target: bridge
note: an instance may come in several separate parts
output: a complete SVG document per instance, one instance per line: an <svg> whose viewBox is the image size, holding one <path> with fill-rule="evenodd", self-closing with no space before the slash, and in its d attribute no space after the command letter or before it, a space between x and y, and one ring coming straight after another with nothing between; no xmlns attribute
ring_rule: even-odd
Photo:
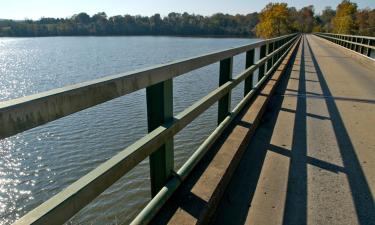
<svg viewBox="0 0 375 225"><path fill-rule="evenodd" d="M15 224L63 224L144 159L150 157L152 199L131 224L362 224L375 224L375 211L373 193L375 189L375 127L374 114L375 92L375 38L370 37L318 33L313 35L292 34L226 50L145 69L103 78L0 103L0 138L5 138L96 105L141 89L146 89L149 133L50 199L20 218ZM219 87L177 115L173 115L173 78L216 62L220 64ZM218 101L218 126L178 171L174 171L173 163L173 137L202 113ZM233 56L246 53L246 69L236 76L232 75ZM244 84L244 99L231 111L231 90L240 84Z"/></svg>

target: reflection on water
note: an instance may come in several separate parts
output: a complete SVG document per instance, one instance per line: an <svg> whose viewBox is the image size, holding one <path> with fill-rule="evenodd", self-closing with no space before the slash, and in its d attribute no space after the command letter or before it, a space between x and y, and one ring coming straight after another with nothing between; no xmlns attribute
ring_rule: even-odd
<svg viewBox="0 0 375 225"><path fill-rule="evenodd" d="M145 91L141 90L28 131L0 141L0 224L9 224L66 187L147 133ZM253 41L248 39L177 38L173 37L51 37L47 38L0 38L0 101L11 99L43 91L108 75L136 69L249 43ZM149 170L147 159L118 181L72 219L72 224L115 224L129 222L150 199ZM174 79L174 114L178 113L218 86L218 62ZM214 105L175 137L175 151L176 167L180 167L216 125L217 105ZM238 74L244 67L244 55L234 58L234 72ZM239 102L243 91L242 86L234 90L232 102Z"/></svg>

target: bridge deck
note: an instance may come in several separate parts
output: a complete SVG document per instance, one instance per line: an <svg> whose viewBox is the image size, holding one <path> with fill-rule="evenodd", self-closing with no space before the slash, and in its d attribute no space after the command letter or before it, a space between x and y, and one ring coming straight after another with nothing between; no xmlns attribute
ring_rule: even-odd
<svg viewBox="0 0 375 225"><path fill-rule="evenodd" d="M220 204L214 224L363 224L375 224L375 212L373 195L375 190L375 67L368 65L364 66L347 55L342 48L315 36L307 35L301 42L293 66L284 77L271 101L263 121L253 138Z"/></svg>

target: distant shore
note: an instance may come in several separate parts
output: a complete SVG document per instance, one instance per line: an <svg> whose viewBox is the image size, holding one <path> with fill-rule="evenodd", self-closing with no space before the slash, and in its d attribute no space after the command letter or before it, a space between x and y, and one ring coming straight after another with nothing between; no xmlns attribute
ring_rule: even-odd
<svg viewBox="0 0 375 225"><path fill-rule="evenodd" d="M35 36L0 36L0 38L30 38L51 37L132 37L143 36L164 37L179 37L200 38L234 38L255 39L262 39L255 36L243 35L165 35L145 34L136 34L134 35L55 35Z"/></svg>

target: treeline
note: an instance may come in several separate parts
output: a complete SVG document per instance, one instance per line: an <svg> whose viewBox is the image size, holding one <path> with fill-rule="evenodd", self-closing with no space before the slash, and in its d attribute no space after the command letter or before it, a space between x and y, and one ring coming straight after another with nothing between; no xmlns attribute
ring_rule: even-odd
<svg viewBox="0 0 375 225"><path fill-rule="evenodd" d="M253 31L255 26L258 22L258 14L254 13L243 15L231 15L219 13L210 16L206 16L184 13L169 13L168 16L162 17L158 14L151 16L133 16L129 15L109 17L103 12L90 16L86 13L80 13L69 18L42 18L36 21L28 20L21 21L5 20L0 20L0 36L25 36L29 37L38 36L57 36L92 35L203 35L252 36L254 35Z"/></svg>
<svg viewBox="0 0 375 225"><path fill-rule="evenodd" d="M369 36L375 36L375 9L358 9L357 4L348 0L344 0L334 9L327 7L319 14L315 14L314 6L310 5L298 10L294 7L290 7L285 3L269 3L259 14L259 22L255 28L257 36L266 38L273 37L295 32L311 33L312 32L325 32L332 33L351 34Z"/></svg>
<svg viewBox="0 0 375 225"><path fill-rule="evenodd" d="M64 36L87 35L163 35L216 36L220 35L225 36L240 36L251 37L255 36L266 38L278 36L294 32L301 32L305 33L318 32L329 32L347 34L353 34L371 36L375 36L375 9L358 9L357 4L348 0L344 0L334 9L327 7L320 13L316 14L313 5L304 7L298 10L294 7L290 7L285 3L270 3L259 13L252 13L245 15L233 15L218 13L211 16L206 16L184 13L169 13L168 16L162 17L159 13L152 16L141 16L121 15L109 17L103 12L90 16L86 13L80 13L75 15L70 18L42 18L36 21L30 20L17 21L11 20L0 20L0 36L25 36L29 37L38 36Z"/></svg>

